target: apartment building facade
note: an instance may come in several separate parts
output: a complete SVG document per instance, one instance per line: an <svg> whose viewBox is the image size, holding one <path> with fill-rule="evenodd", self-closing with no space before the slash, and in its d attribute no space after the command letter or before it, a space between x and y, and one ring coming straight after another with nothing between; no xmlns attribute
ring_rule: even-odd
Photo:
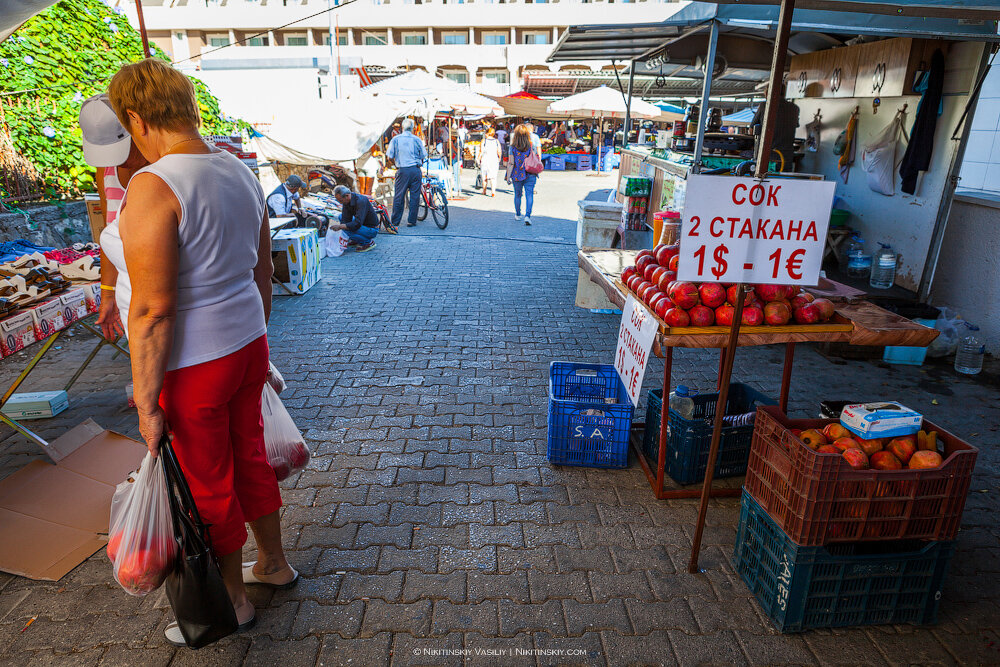
<svg viewBox="0 0 1000 667"><path fill-rule="evenodd" d="M503 95L520 90L525 74L576 71L588 72L611 68L611 62L545 63L555 43L568 25L651 22L665 19L686 4L675 0L560 0L555 2L534 0L357 0L337 5L337 0L143 0L144 18L151 40L166 51L181 69L196 70L231 111L251 120L256 111L268 115L269 100L262 100L258 90L283 91L286 100L302 102L350 94L360 86L356 68L362 68L374 79L419 68L464 84L481 93ZM135 25L134 0L118 0ZM331 60L339 77L327 77ZM283 28L287 23L315 15Z"/></svg>

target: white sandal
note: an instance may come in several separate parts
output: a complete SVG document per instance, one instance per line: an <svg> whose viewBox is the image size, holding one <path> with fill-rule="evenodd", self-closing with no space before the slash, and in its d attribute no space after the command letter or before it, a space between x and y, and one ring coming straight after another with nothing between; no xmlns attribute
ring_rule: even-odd
<svg viewBox="0 0 1000 667"><path fill-rule="evenodd" d="M79 280L94 281L100 279L100 268L99 264L95 266L95 262L92 256L87 255L68 264L59 265L59 270L64 277L68 280Z"/></svg>
<svg viewBox="0 0 1000 667"><path fill-rule="evenodd" d="M164 636L168 643L180 647L186 647L187 644L176 620L167 625L164 631ZM247 604L253 612L250 618L246 621L238 624L237 632L240 632L251 629L256 623L256 617L255 610L249 602Z"/></svg>
<svg viewBox="0 0 1000 667"><path fill-rule="evenodd" d="M257 561L243 563L243 580L245 584L259 584L268 586L280 590L290 589L297 585L299 578L299 573L289 564L289 568L293 574L293 578L289 581L284 583L274 583L271 579L278 575L258 575L252 570Z"/></svg>

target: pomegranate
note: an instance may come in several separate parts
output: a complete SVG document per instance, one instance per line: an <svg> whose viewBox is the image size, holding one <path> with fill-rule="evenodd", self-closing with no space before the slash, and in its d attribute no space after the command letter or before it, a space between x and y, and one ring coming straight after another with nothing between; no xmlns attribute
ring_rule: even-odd
<svg viewBox="0 0 1000 667"><path fill-rule="evenodd" d="M735 307L738 293L739 285L732 285L727 290L727 301ZM749 305L753 302L753 290L748 290L744 299L744 306Z"/></svg>
<svg viewBox="0 0 1000 667"><path fill-rule="evenodd" d="M713 309L703 305L696 305L688 311L692 326L710 326L714 324L715 320L715 313Z"/></svg>
<svg viewBox="0 0 1000 667"><path fill-rule="evenodd" d="M667 325L671 327L686 327L690 325L690 318L687 312L682 309L674 307L667 310L663 318Z"/></svg>
<svg viewBox="0 0 1000 667"><path fill-rule="evenodd" d="M727 297L725 289L718 283L702 283L699 288L700 299L702 304L710 308L714 309L725 303Z"/></svg>
<svg viewBox="0 0 1000 667"><path fill-rule="evenodd" d="M675 272L678 271L679 255L674 255L669 259L668 267L670 270Z"/></svg>
<svg viewBox="0 0 1000 667"><path fill-rule="evenodd" d="M840 450L855 449L861 449L861 446L859 442L853 438L849 437L841 437L834 441L832 444Z"/></svg>
<svg viewBox="0 0 1000 667"><path fill-rule="evenodd" d="M734 306L727 303L720 306L715 310L716 325L728 326L732 324L733 318L735 311Z"/></svg>
<svg viewBox="0 0 1000 667"><path fill-rule="evenodd" d="M649 280L653 283L659 285L660 280L663 275L664 274L669 272L665 267L661 266L657 266L652 272L651 276Z"/></svg>
<svg viewBox="0 0 1000 667"><path fill-rule="evenodd" d="M821 446L827 444L827 441L824 435L818 429L809 429L804 431L799 435L799 439L808 447L811 449L816 450Z"/></svg>
<svg viewBox="0 0 1000 667"><path fill-rule="evenodd" d="M756 285L754 288L757 298L766 303L778 300L784 298L785 291L785 287L781 285Z"/></svg>
<svg viewBox="0 0 1000 667"><path fill-rule="evenodd" d="M754 304L745 307L742 312L742 316L741 320L743 325L750 326L759 326L763 324L764 320L764 312L760 307Z"/></svg>
<svg viewBox="0 0 1000 667"><path fill-rule="evenodd" d="M867 456L861 449L855 448L850 448L843 451L842 456L852 468L860 470L869 469L869 461Z"/></svg>
<svg viewBox="0 0 1000 667"><path fill-rule="evenodd" d="M795 309L793 314L796 322L799 324L816 324L820 319L820 310L811 304L808 303Z"/></svg>
<svg viewBox="0 0 1000 667"><path fill-rule="evenodd" d="M650 263L645 266L642 270L642 275L647 281L654 282L652 277L654 272L661 267L654 263Z"/></svg>
<svg viewBox="0 0 1000 667"><path fill-rule="evenodd" d="M902 464L907 465L916 451L916 445L913 439L906 437L895 438L889 442L885 449L895 455L899 459Z"/></svg>
<svg viewBox="0 0 1000 667"><path fill-rule="evenodd" d="M692 282L676 282L670 295L672 300L677 307L687 310L699 304L699 293L697 287Z"/></svg>
<svg viewBox="0 0 1000 667"><path fill-rule="evenodd" d="M826 298L817 298L812 301L812 305L820 310L820 315L821 321L827 321L834 316L835 309L834 304Z"/></svg>
<svg viewBox="0 0 1000 667"><path fill-rule="evenodd" d="M650 255L643 255L640 253L635 262L635 267L637 271L641 274L648 265L652 264L656 264L655 258Z"/></svg>
<svg viewBox="0 0 1000 667"><path fill-rule="evenodd" d="M665 314L669 309L673 308L673 304L669 297L666 297L659 300L654 308L655 312L661 319L665 318Z"/></svg>
<svg viewBox="0 0 1000 667"><path fill-rule="evenodd" d="M888 451L880 450L870 455L870 464L873 469L882 470L898 470L904 467L897 457Z"/></svg>
<svg viewBox="0 0 1000 667"><path fill-rule="evenodd" d="M632 266L625 268L621 275L621 279L622 283L627 285L629 278L636 274L636 269Z"/></svg>
<svg viewBox="0 0 1000 667"><path fill-rule="evenodd" d="M777 326L788 324L792 316L792 312L784 302L777 301L766 304L763 311L765 321L768 325Z"/></svg>
<svg viewBox="0 0 1000 667"><path fill-rule="evenodd" d="M831 444L825 444L820 446L815 450L819 453L828 453L840 455L842 451L835 446Z"/></svg>
<svg viewBox="0 0 1000 667"><path fill-rule="evenodd" d="M937 451L921 450L916 452L911 456L907 466L910 469L931 469L940 467L943 463L943 458Z"/></svg>

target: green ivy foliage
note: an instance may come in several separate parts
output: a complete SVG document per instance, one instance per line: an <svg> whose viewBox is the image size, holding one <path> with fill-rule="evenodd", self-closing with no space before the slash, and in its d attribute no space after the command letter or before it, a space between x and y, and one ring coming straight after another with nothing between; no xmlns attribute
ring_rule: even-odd
<svg viewBox="0 0 1000 667"><path fill-rule="evenodd" d="M32 91L0 97L0 120L6 122L15 149L33 163L44 178L50 197L75 196L94 189L94 170L84 162L78 116L81 102L88 97L106 90L110 79L121 66L142 59L141 37L124 16L111 9L100 0L61 0L34 17L0 44L0 92ZM217 100L202 81L192 77L203 122L201 130L204 134L228 134L239 130L245 123L223 117ZM155 56L169 60L163 51L154 46Z"/></svg>

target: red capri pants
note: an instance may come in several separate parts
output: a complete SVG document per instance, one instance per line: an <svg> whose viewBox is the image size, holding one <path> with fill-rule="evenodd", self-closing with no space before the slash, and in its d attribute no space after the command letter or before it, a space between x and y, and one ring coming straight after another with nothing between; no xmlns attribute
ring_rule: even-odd
<svg viewBox="0 0 1000 667"><path fill-rule="evenodd" d="M174 437L173 446L203 521L208 524L215 554L226 555L242 548L248 536L245 524L278 510L282 503L275 473L266 460L261 412L261 396L268 368L269 354L266 335L223 358L166 372L160 402Z"/></svg>

